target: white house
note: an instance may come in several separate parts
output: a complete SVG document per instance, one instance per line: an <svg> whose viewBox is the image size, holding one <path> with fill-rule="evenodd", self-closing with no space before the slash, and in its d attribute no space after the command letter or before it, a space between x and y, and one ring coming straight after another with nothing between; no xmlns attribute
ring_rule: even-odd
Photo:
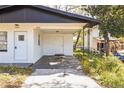
<svg viewBox="0 0 124 93"><path fill-rule="evenodd" d="M5 6L0 6L0 64L22 64L29 65L38 61L42 56L47 55L73 55L73 34L75 31L79 31L81 29L87 24L92 24L92 26L99 24L99 21L95 19L83 16L70 13L50 8L44 6L30 5L19 5L21 6L15 5L3 5Z"/></svg>
<svg viewBox="0 0 124 93"><path fill-rule="evenodd" d="M97 26L94 26L90 32L89 36L88 38L88 33L85 32L84 45L85 49L88 49L88 40L89 42L89 46L90 50L104 51L105 49L105 41L102 35L100 37L100 32L98 28L98 24ZM110 47L109 47L111 52L117 49L115 48L118 47L121 49L123 49L123 43L121 46L119 40L116 38L111 36L110 33L108 35L110 43Z"/></svg>
<svg viewBox="0 0 124 93"><path fill-rule="evenodd" d="M88 47L88 40L90 44L89 43L89 48L92 50L93 49L97 50L97 42L96 38L99 38L99 32L98 25L96 26L94 26L90 32L89 36L90 35L89 37L91 38L88 38L88 33L86 31L88 30L85 31L84 44L84 48L87 49ZM90 40L89 41L89 39L90 39Z"/></svg>

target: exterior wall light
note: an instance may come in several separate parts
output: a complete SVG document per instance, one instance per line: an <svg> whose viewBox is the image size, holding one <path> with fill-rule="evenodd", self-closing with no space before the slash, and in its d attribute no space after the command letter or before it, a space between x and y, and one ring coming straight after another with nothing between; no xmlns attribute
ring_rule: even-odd
<svg viewBox="0 0 124 93"><path fill-rule="evenodd" d="M15 24L15 28L19 28L20 25L19 24Z"/></svg>

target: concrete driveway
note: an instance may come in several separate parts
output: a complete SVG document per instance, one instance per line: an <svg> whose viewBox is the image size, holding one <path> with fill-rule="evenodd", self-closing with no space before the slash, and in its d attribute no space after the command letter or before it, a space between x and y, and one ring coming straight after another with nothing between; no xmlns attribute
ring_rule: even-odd
<svg viewBox="0 0 124 93"><path fill-rule="evenodd" d="M76 58L72 57L64 57L64 63L63 60L62 62L63 58L50 57L47 58L45 57L46 60L43 59L41 60L37 63L32 66L33 69L35 69L34 73L32 73L32 75L28 77L22 87L29 88L100 88L100 87L95 81L84 74L83 73L81 68L80 63Z"/></svg>

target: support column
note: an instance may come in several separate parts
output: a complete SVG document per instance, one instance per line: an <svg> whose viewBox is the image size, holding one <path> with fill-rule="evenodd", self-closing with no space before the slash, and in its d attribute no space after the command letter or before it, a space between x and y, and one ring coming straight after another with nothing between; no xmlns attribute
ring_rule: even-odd
<svg viewBox="0 0 124 93"><path fill-rule="evenodd" d="M90 39L90 33L92 30L92 28L88 28L88 38L87 36L88 46L87 44L88 48L88 52L90 52L91 44L90 46L91 39L90 41L91 37Z"/></svg>
<svg viewBox="0 0 124 93"><path fill-rule="evenodd" d="M87 44L88 48L88 53L90 50L90 29L88 27L88 35L87 39L88 43L87 42L88 46Z"/></svg>
<svg viewBox="0 0 124 93"><path fill-rule="evenodd" d="M84 47L85 41L84 43L85 37L85 32L84 31L85 27L83 27L83 38L82 36L83 44L82 49L84 52Z"/></svg>

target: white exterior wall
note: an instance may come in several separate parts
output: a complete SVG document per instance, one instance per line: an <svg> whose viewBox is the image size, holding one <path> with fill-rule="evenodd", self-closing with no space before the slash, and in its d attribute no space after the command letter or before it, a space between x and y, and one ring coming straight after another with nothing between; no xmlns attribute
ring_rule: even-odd
<svg viewBox="0 0 124 93"><path fill-rule="evenodd" d="M55 37L63 37L63 53L66 55L73 55L73 35L71 34L55 34L43 33L42 30L36 30L36 29L32 32L34 32L34 36L33 34L34 38L33 42L34 40L33 47L33 62L35 62L39 60L43 55L54 55L54 53L52 51L48 50L49 45L50 46L52 50L52 46L51 46L53 41L50 39L48 38ZM38 44L38 34L40 34L40 47ZM48 40L50 41L47 41ZM53 46L54 48L54 45ZM58 48L59 50L59 47Z"/></svg>
<svg viewBox="0 0 124 93"><path fill-rule="evenodd" d="M34 38L33 42L34 40L33 45L33 62L35 62L40 59L43 55L42 49L43 43L43 39L42 41L43 35L43 34L41 30L35 29L33 31L33 36L34 36L33 40ZM38 35L40 35L40 45L38 45Z"/></svg>
<svg viewBox="0 0 124 93"><path fill-rule="evenodd" d="M33 30L29 28L28 29L24 27L16 28L12 25L14 24L9 24L11 25L3 25L5 26L1 25L3 26L0 25L0 31L6 31L7 33L7 52L0 52L0 63L32 63L33 59L33 42L32 44L33 38ZM14 34L16 31L21 32L22 31L26 31L27 33L28 42L27 40L28 45L27 43L28 59L25 61L18 61L16 60L15 62L14 55L14 46L15 48L14 41Z"/></svg>
<svg viewBox="0 0 124 93"><path fill-rule="evenodd" d="M93 29L90 33L90 49L97 49L97 44L95 39L93 38L99 37L99 32L98 28ZM87 50L88 46L88 36L86 32L85 38L83 39L85 39L84 44L84 45Z"/></svg>
<svg viewBox="0 0 124 93"><path fill-rule="evenodd" d="M9 51L5 52L0 52L0 63L33 63L40 59L43 55L54 55L54 54L49 52L48 50L46 54L46 52L45 48L46 48L45 44L46 46L45 40L49 38L51 36L55 37L60 36L62 36L64 41L63 42L63 48L64 52L62 52L66 55L73 55L73 35L71 34L49 34L44 33L40 30L25 29L21 29L21 28L17 30L18 29L12 29L14 28L10 29L11 28L7 29L0 29L0 31L7 31L7 50ZM26 61L15 61L14 58L14 33L17 31L21 32L22 31L26 31L27 33L28 39L27 43L28 42L27 46L28 52L28 60ZM38 44L38 34L40 34L40 40L41 38L40 47ZM52 40L48 42L53 42Z"/></svg>
<svg viewBox="0 0 124 93"><path fill-rule="evenodd" d="M73 53L73 34L68 34L70 35L64 35L64 54L67 55L71 55L72 57Z"/></svg>
<svg viewBox="0 0 124 93"><path fill-rule="evenodd" d="M98 37L99 37L99 30L93 30L91 33L91 37L90 42L91 46L89 47L92 49L97 49L97 43L95 38Z"/></svg>
<svg viewBox="0 0 124 93"><path fill-rule="evenodd" d="M46 51L46 44L47 44L49 47L50 43L46 43L45 41L46 40L51 36L56 37L61 37L59 36L63 37L63 54L68 55L73 55L73 34L71 34L75 31L73 30L72 29L72 33L70 29L69 31L65 29L66 30L62 32L58 34L57 35L55 31L51 30L49 34L49 32L45 32L42 28L41 29L42 25L40 25L39 29L35 29L37 28L37 24L35 27L35 25L31 24L32 25L34 26L30 26L30 24L24 24L20 24L18 28L15 27L15 24L17 23L8 23L4 24L0 24L0 31L6 31L7 33L7 52L0 52L0 63L33 63L37 61L39 59L44 55L55 55L52 53L49 52L51 51ZM15 38L14 34L16 31L21 32L25 32L23 31L27 32L27 53L28 57L26 61L18 61L14 59L14 46L15 48L14 41L14 36ZM38 34L40 34L40 40L41 38L40 47L38 44ZM52 42L54 41L50 40L51 44L52 44ZM55 26L53 27L57 27L59 26ZM38 25L39 27L39 24ZM51 32L52 31L54 32Z"/></svg>
<svg viewBox="0 0 124 93"><path fill-rule="evenodd" d="M48 38L53 37L63 37L63 51L64 55L73 55L73 34L48 34L44 33L43 36L43 54L46 55L53 55L55 54L51 51L49 51L48 47L51 46L52 42L54 42L50 39ZM54 46L55 45L52 46L53 48ZM47 44L46 42L47 40Z"/></svg>

